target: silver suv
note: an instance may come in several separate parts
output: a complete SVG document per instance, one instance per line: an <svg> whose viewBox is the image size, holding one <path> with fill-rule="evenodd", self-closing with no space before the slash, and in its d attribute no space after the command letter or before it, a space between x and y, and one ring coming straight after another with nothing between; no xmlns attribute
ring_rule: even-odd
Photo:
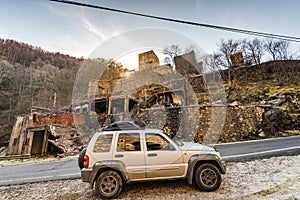
<svg viewBox="0 0 300 200"><path fill-rule="evenodd" d="M130 183L140 181L180 179L186 179L191 186L194 182L201 191L214 191L219 188L222 180L221 174L225 174L226 170L226 166L225 162L221 160L221 155L215 148L196 143L188 142L176 142L171 139L161 131L156 129L146 129L143 123L127 122L117 122L108 126L93 136L88 145L81 153L79 157L79 166L81 169L81 175L83 182L88 182L103 198L113 198L119 195L125 183Z"/></svg>

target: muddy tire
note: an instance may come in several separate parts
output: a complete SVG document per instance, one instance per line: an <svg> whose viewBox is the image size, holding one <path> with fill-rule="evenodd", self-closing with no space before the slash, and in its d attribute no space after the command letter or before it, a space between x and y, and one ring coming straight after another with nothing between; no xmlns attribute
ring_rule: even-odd
<svg viewBox="0 0 300 200"><path fill-rule="evenodd" d="M208 163L204 164L203 164L198 167L195 173L195 177L196 185L198 186L199 190L209 192L217 190L220 187L222 179L221 174L219 170L215 165Z"/></svg>
<svg viewBox="0 0 300 200"><path fill-rule="evenodd" d="M123 188L123 181L120 175L115 171L111 170L108 170L101 173L98 178L95 185L95 188L98 194L103 198L114 198L118 196L122 190Z"/></svg>

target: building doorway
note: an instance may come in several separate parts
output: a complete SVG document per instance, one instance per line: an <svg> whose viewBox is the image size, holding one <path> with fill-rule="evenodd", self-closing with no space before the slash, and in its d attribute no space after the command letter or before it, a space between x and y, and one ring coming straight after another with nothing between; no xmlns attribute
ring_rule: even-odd
<svg viewBox="0 0 300 200"><path fill-rule="evenodd" d="M40 130L42 131L34 131L33 142L32 141L31 155L42 155L43 150L43 146L44 140L45 130Z"/></svg>

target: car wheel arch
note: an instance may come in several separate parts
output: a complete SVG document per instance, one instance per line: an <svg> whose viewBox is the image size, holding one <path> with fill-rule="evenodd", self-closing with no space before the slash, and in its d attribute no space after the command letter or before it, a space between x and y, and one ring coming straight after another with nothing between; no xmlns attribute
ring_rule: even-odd
<svg viewBox="0 0 300 200"><path fill-rule="evenodd" d="M89 181L92 187L93 187L96 180L98 179L99 175L105 171L112 170L117 172L121 177L124 182L127 182L128 178L127 171L126 173L126 168L124 163L120 161L109 161L107 162L103 161L101 162L97 162L93 167L92 173L90 177L90 181Z"/></svg>
<svg viewBox="0 0 300 200"><path fill-rule="evenodd" d="M212 164L219 170L221 174L223 174L225 173L224 169L222 169L220 162L220 161L216 155L212 154L205 155L203 154L198 154L200 155L195 155L190 158L188 166L188 172L187 174L188 184L191 185L193 184L195 175L195 172L200 165L207 163Z"/></svg>

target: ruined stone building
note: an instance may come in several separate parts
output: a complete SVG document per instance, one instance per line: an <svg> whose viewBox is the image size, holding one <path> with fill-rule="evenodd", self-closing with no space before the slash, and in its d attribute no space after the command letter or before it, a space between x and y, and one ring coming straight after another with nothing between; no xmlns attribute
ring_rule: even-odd
<svg viewBox="0 0 300 200"><path fill-rule="evenodd" d="M147 69L154 67L160 66L160 63L158 58L152 49L151 51L145 52L138 55L139 61L138 60L139 64L139 71Z"/></svg>
<svg viewBox="0 0 300 200"><path fill-rule="evenodd" d="M90 82L90 94L95 90L94 99L90 102L82 103L79 105L75 105L75 113L80 113L88 111L99 117L109 115L116 115L124 113L128 113L134 109L138 105L143 107L141 108L149 108L154 104L158 104L163 102L167 105L176 104L180 104L180 98L173 94L175 88L179 93L179 91L183 92L182 87L182 80L175 79L174 82L181 81L181 83L172 83L172 76L174 73L170 65L160 65L159 59L153 51L149 51L144 53L139 54L139 70L127 76L120 79L114 87L112 95L107 93L107 88L111 86L107 82L103 82L96 80ZM169 88L173 88L172 92Z"/></svg>
<svg viewBox="0 0 300 200"><path fill-rule="evenodd" d="M81 140L76 131L72 113L68 111L63 111L59 113L55 112L51 109L35 107L33 105L31 114L23 116L18 116L14 127L13 128L11 135L7 152L7 155L15 155L42 156L50 154L65 154L69 155L73 154L78 153L82 144Z"/></svg>

